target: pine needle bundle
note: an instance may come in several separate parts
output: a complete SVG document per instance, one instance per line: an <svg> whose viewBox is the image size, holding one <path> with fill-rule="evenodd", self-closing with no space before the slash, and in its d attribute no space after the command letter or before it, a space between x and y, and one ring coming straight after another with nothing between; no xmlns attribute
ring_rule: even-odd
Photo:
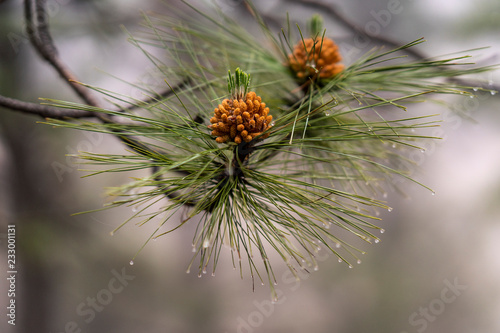
<svg viewBox="0 0 500 333"><path fill-rule="evenodd" d="M259 36L252 35L237 22L216 9L210 15L190 6L188 16L145 16L145 31L129 39L151 62L157 74L165 83L165 87L136 86L144 92L147 102L94 87L86 86L110 98L113 108L106 109L47 99L54 106L100 113L121 120L102 123L50 120L51 125L118 135L128 143L130 150L122 155L82 153L79 157L89 162L113 167L90 174L151 169L151 175L112 190L111 194L118 198L106 208L132 204L141 208L117 229L134 218L140 218L140 224L155 220L159 226L146 242L176 230L187 223L198 223L192 242L194 255L187 271L195 269L200 276L210 270L214 275L220 256L228 250L242 275L248 270L253 280L268 281L275 300L275 275L270 262L271 252L279 255L298 279L297 270L317 269L316 254L324 247L352 268L364 251L344 239L347 232L368 243L378 242L381 229L377 224L379 209L392 210L383 200L383 194L395 176L415 181L408 172L411 163L402 152L409 149L420 149L421 140L437 139L420 133L422 129L438 126L431 115L405 116L406 108L416 102L424 102L438 94L473 94L473 88L450 83L450 79L490 71L492 67L475 67L467 62L468 56L448 58L409 60L402 52L424 42L422 38L392 50L374 49L350 64L344 64L334 37L324 30L319 16L312 16L307 33L285 21L286 28L274 33L257 14L256 21L263 33ZM177 211L188 207L187 217L179 222L171 218ZM161 209L151 211L150 206L167 201Z"/></svg>

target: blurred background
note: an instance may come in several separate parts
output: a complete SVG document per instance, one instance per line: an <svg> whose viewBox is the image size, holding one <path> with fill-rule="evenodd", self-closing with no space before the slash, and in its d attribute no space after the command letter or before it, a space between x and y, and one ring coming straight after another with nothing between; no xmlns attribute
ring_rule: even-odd
<svg viewBox="0 0 500 333"><path fill-rule="evenodd" d="M315 332L372 333L455 332L500 332L500 163L500 118L497 95L483 93L474 99L455 97L446 101L468 116L460 119L447 109L429 103L409 110L415 114L444 113L439 142L428 142L425 153L414 158L418 165L413 177L435 190L436 194L405 180L397 184L405 191L405 195L388 190L386 199L393 212L381 212L385 232L380 243L364 247L363 263L351 269L325 253L318 272L314 271L299 283L292 280L278 261L275 266L281 298L278 303L271 305L268 287L257 284L253 293L250 278L240 279L228 255L222 258L216 277L185 274L191 255L193 228L189 226L149 244L132 265L128 263L155 227L154 223L140 227L129 224L112 238L109 233L130 215L132 208L124 207L103 212L74 216L70 214L101 207L105 200L104 187L122 184L137 173L100 176L82 179L74 160L65 156L79 150L122 153L125 148L114 137L93 135L38 124L40 118L0 109L0 270L1 332ZM127 42L122 26L133 33L140 26L142 10L167 14L172 6L180 6L180 1L130 0L48 0L49 16L54 39L62 57L83 82L137 97L139 92L111 77L108 73L130 81L149 82L148 63L141 53ZM500 3L496 0L400 0L326 1L360 26L380 31L381 36L405 43L425 36L427 43L417 46L422 53L433 56L486 46L492 47L474 53L479 65L500 63ZM55 72L36 56L25 35L21 0L0 2L0 94L27 101L45 97L77 101ZM7 303L6 232L8 223L17 227L17 315L15 328L6 323L5 308ZM260 1L254 3L262 12L281 21L289 11L291 19L303 23L314 11L312 6L298 1ZM325 16L328 35L340 42L343 55L357 42L352 32ZM240 1L215 0L227 14L240 16L245 25L253 26ZM500 70L481 78L487 82L500 83ZM200 0L189 3L204 6L208 3ZM398 14L383 16L390 8ZM360 49L366 51L373 45L368 43Z"/></svg>

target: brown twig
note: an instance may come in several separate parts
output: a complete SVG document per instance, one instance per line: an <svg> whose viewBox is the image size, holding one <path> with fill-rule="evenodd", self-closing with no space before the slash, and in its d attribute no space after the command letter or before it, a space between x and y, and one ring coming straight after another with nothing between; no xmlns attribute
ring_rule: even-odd
<svg viewBox="0 0 500 333"><path fill-rule="evenodd" d="M89 90L77 83L78 81L76 77L68 67L61 61L51 36L47 19L47 14L45 8L46 4L46 0L24 0L24 9L27 35L31 43L40 56L48 62L83 101L89 105L94 106L99 106L99 103Z"/></svg>
<svg viewBox="0 0 500 333"><path fill-rule="evenodd" d="M12 98L6 97L0 95L0 106L13 110L36 115L47 118L61 119L74 118L95 117L94 113L88 111L78 110L74 110L57 108L39 104L21 101Z"/></svg>

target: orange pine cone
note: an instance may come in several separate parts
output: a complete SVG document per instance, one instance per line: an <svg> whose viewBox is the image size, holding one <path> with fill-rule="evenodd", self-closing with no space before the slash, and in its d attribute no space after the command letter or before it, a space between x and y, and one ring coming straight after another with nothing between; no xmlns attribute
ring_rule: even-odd
<svg viewBox="0 0 500 333"><path fill-rule="evenodd" d="M258 136L262 139L268 138L268 133L261 134L271 127L272 117L269 113L269 109L262 101L260 96L257 96L255 92L247 92L245 100L225 99L218 107L214 109L214 117L211 118L209 128L212 129L212 135L217 136L216 141L222 143L229 141L233 141L238 144L244 141L249 142Z"/></svg>
<svg viewBox="0 0 500 333"><path fill-rule="evenodd" d="M323 79L331 78L339 74L344 69L344 65L338 63L342 60L342 59L337 46L334 41L326 37L322 39L315 39L309 38L298 42L294 47L293 53L288 55L289 65L292 70L296 75L300 79L312 78L318 76Z"/></svg>

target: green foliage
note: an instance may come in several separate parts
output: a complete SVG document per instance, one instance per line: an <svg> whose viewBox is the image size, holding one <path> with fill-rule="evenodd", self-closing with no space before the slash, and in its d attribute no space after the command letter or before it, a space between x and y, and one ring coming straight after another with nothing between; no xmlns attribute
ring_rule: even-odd
<svg viewBox="0 0 500 333"><path fill-rule="evenodd" d="M245 258L252 279L268 280L275 299L273 270L269 260L270 252L277 253L297 277L296 270L317 267L315 255L322 247L330 251L350 267L362 251L344 239L347 231L367 243L378 242L378 209L392 209L380 199L394 176L412 179L405 171L411 162L404 158L404 149L420 149L419 142L433 138L419 133L420 129L437 126L430 116L407 117L403 114L409 104L428 100L431 94L472 94L472 88L453 85L446 79L489 71L488 67L471 67L464 56L447 59L427 59L408 61L401 52L424 41L418 40L389 51L373 50L351 64L339 75L329 80L315 79L302 86L288 67L287 56L303 34L295 37L290 29L274 35L257 16L263 35L254 37L236 22L216 10L209 15L191 7L190 15L144 17L146 29L139 37L130 37L131 42L150 59L158 74L166 83L163 88L140 86L149 103L94 87L89 87L111 98L114 109L103 109L62 101L46 100L59 107L105 113L127 122L98 124L93 122L48 120L51 125L112 134L124 137L132 136L143 144L122 155L83 153L79 157L89 162L113 167L91 173L120 172L152 168L152 175L112 190L110 194L117 197L108 207L131 205L141 207L129 220L140 217L142 224L155 219L160 222L158 228L147 240L165 235L188 223L198 223L192 243L195 254L188 270L194 266L200 275L210 269L214 273L225 244L243 275ZM213 111L225 96L228 69L227 87L233 98L244 96L248 90L255 91L269 107L275 121L267 139L255 139L248 143L216 143L208 128ZM187 217L179 222L169 218L182 207L190 207ZM159 57L147 50L151 47L159 48L165 56ZM151 211L150 206L168 200L162 208ZM174 94L165 97L161 90L171 87ZM236 67L235 76L229 71Z"/></svg>

